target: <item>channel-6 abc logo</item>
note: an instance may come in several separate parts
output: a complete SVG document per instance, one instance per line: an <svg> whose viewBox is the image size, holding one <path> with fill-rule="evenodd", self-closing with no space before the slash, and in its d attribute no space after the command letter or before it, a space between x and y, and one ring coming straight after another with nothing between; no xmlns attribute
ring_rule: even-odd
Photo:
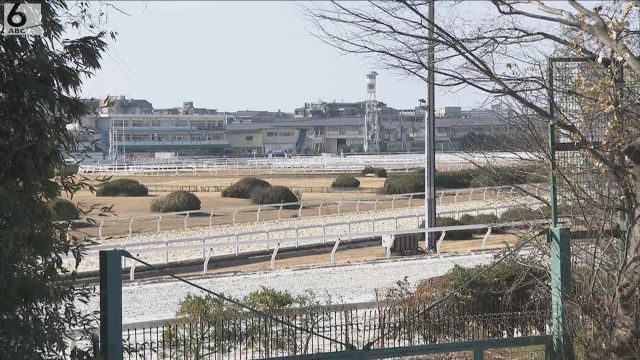
<svg viewBox="0 0 640 360"><path fill-rule="evenodd" d="M2 35L17 35L21 36L32 35L42 35L41 18L41 4L17 3L5 3L3 7Z"/></svg>

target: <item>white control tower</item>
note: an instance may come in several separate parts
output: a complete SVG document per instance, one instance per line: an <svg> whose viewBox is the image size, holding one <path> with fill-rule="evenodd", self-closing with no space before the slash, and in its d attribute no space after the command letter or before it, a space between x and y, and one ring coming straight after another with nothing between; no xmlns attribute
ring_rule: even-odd
<svg viewBox="0 0 640 360"><path fill-rule="evenodd" d="M380 152L379 142L380 136L379 132L378 115L378 109L376 97L376 78L378 74L374 70L366 75L367 79L367 99L365 103L365 121L364 144L364 150L366 153L371 152Z"/></svg>

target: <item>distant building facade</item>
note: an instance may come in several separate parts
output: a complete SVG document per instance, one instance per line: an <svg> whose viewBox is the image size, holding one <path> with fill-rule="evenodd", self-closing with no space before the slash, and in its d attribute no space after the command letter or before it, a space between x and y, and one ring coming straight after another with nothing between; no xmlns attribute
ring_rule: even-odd
<svg viewBox="0 0 640 360"><path fill-rule="evenodd" d="M153 156L157 152L172 152L180 155L265 154L278 151L285 151L291 154L354 153L363 151L365 119L365 102L306 103L292 113L247 110L232 112L220 112L216 109L198 108L190 101L184 102L182 107L162 109L154 109L151 103L145 100L127 99L121 96L85 100L93 113L74 126L76 130L82 128L90 131L78 132L78 139L85 144L91 143L91 150L104 152L105 156L113 158L122 153L145 157ZM436 149L442 151L459 149L461 140L470 133L492 135L497 137L513 135L514 129L508 124L509 112L495 106L491 109L479 109L465 110L459 107L447 107L436 110ZM378 101L378 115L381 132L381 152L397 152L420 151L424 149L424 128L426 107L422 104L411 109L398 110Z"/></svg>
<svg viewBox="0 0 640 360"><path fill-rule="evenodd" d="M167 115L145 114L132 115L122 114L112 114L108 116L89 116L84 118L82 125L95 131L94 138L103 152L112 158L121 153L135 154L139 156L152 155L156 152L175 152L185 155L200 155L223 154L231 151L225 136L225 123L228 117L224 115Z"/></svg>
<svg viewBox="0 0 640 360"><path fill-rule="evenodd" d="M84 102L88 106L90 113L103 115L114 114L151 114L153 111L153 107L151 103L143 99L126 99L125 96L110 96L97 99L85 99Z"/></svg>
<svg viewBox="0 0 640 360"><path fill-rule="evenodd" d="M293 114L289 113L281 112L279 109L277 112L244 110L244 111L229 112L228 114L233 116L233 123L269 123L293 118Z"/></svg>
<svg viewBox="0 0 640 360"><path fill-rule="evenodd" d="M217 109L197 108L194 107L193 102L189 101L184 102L182 107L169 108L165 109L155 109L151 112L156 115L213 115L217 114Z"/></svg>

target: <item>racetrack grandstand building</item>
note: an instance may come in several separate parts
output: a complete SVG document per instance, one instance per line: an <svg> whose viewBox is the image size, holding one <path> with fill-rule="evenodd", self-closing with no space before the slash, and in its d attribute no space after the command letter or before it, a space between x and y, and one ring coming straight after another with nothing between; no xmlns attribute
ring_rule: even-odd
<svg viewBox="0 0 640 360"><path fill-rule="evenodd" d="M305 104L304 108L296 109L296 115L281 112L255 111L219 112L215 109L197 108L190 102L184 102L182 108L155 109L145 100L128 100L121 97L111 97L100 100L86 100L94 115L84 117L81 123L72 126L80 145L92 152L102 152L106 158L116 159L120 153L140 157L154 157L156 153L170 153L174 155L221 155L225 154L254 155L282 152L291 154L358 153L363 151L365 121L361 103L321 103ZM468 134L483 134L495 137L514 135L514 129L509 125L508 114L500 108L463 110L459 107L449 107L436 110L436 147L438 151L457 150ZM425 106L419 106L406 110L398 110L384 105L378 110L381 132L381 151L386 152L420 151L424 149L424 126Z"/></svg>
<svg viewBox="0 0 640 360"><path fill-rule="evenodd" d="M225 126L228 115L194 115L112 114L108 116L88 116L83 119L82 126L93 130L97 148L112 158L118 153L135 153L141 156L145 155L140 153L174 152L184 155L201 155L230 153L231 149L225 137Z"/></svg>

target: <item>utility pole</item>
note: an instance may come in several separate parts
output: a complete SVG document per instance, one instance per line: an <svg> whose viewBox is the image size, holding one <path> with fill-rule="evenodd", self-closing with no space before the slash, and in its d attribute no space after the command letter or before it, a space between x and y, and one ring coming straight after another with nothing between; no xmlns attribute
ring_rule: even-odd
<svg viewBox="0 0 640 360"><path fill-rule="evenodd" d="M428 90L428 99L427 110L425 114L425 183L426 187L425 192L425 224L426 228L431 228L436 226L435 180L435 71L434 73L435 59L434 22L434 15L435 9L434 0L429 0L428 9L428 35L429 39L428 50L428 74L427 78ZM436 245L435 242L435 233L426 233L427 239L428 249L434 249Z"/></svg>

